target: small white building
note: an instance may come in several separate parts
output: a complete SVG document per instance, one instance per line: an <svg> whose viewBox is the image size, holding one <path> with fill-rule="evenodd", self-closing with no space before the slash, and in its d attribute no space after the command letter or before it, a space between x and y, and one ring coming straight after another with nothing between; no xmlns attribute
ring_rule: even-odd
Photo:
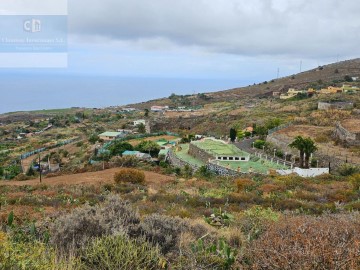
<svg viewBox="0 0 360 270"><path fill-rule="evenodd" d="M146 125L146 120L141 119L139 120L133 121L133 125L136 126L138 126L140 124Z"/></svg>
<svg viewBox="0 0 360 270"><path fill-rule="evenodd" d="M169 109L169 106L152 106L151 109L151 111L156 112L161 112Z"/></svg>

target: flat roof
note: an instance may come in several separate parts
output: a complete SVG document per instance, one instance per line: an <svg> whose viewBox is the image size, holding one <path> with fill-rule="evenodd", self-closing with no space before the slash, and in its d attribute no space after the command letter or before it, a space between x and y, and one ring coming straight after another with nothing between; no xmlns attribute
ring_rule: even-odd
<svg viewBox="0 0 360 270"><path fill-rule="evenodd" d="M219 140L215 140L207 138L204 139L199 141L195 141L191 142L193 144L203 150L213 155L218 156L242 156L242 157L251 155L249 153L242 151L234 145L233 144L229 144L225 142Z"/></svg>
<svg viewBox="0 0 360 270"><path fill-rule="evenodd" d="M105 132L99 135L99 136L114 137L116 137L122 135L122 133L118 132Z"/></svg>

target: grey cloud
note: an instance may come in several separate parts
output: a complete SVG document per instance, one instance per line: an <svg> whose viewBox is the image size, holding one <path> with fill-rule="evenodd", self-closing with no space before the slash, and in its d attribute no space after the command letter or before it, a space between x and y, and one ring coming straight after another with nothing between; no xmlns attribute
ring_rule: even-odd
<svg viewBox="0 0 360 270"><path fill-rule="evenodd" d="M300 55L309 57L327 57L339 54L349 54L353 55L359 53L360 2L355 0L257 0L172 0L70 0L69 9L70 33L86 41L87 37L96 36L104 37L116 41L125 41L131 44L139 42L144 45L149 44L149 49L167 47L171 44L181 47L195 46L210 52L239 54L244 55Z"/></svg>

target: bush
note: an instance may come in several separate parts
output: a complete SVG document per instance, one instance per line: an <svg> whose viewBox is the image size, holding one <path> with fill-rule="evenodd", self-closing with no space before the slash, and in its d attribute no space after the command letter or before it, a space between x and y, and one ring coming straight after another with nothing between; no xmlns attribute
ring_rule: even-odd
<svg viewBox="0 0 360 270"><path fill-rule="evenodd" d="M251 243L248 250L247 258L250 262L249 269L352 269L360 269L360 263L359 251L360 247L360 218L358 212L357 214L337 215L328 215L319 217L303 216L291 217L283 219L279 222L270 224L267 229L260 238Z"/></svg>
<svg viewBox="0 0 360 270"><path fill-rule="evenodd" d="M161 261L159 252L157 248L150 246L147 242L143 243L137 240L129 240L122 236L106 236L100 238L94 239L86 248L82 253L82 264L80 269L88 270L99 269L107 270L120 269L126 270L139 269L163 269L166 265L165 261Z"/></svg>
<svg viewBox="0 0 360 270"><path fill-rule="evenodd" d="M36 242L31 242L21 243L10 241L4 233L0 232L0 269L13 269L26 270L30 269L43 270L54 269L52 270L71 269L75 269L76 261L73 259L68 260L67 262L56 258L56 255L53 249L48 247L43 243L35 241Z"/></svg>
<svg viewBox="0 0 360 270"><path fill-rule="evenodd" d="M114 159L113 160L116 166L121 167L136 167L138 165L139 161L139 159L133 156L124 156L122 157L117 157Z"/></svg>
<svg viewBox="0 0 360 270"><path fill-rule="evenodd" d="M122 183L145 184L145 176L144 172L136 169L123 168L125 169L120 169L114 176L114 180L117 184Z"/></svg>
<svg viewBox="0 0 360 270"><path fill-rule="evenodd" d="M269 208L266 209L259 206L255 206L245 211L243 217L241 221L242 229L243 232L248 235L248 239L251 240L258 238L263 232L265 230L266 224L278 221L279 217L279 214L273 211Z"/></svg>
<svg viewBox="0 0 360 270"><path fill-rule="evenodd" d="M237 192L247 191L251 191L255 185L256 184L253 180L247 179L237 179L235 182L237 188Z"/></svg>
<svg viewBox="0 0 360 270"><path fill-rule="evenodd" d="M188 223L179 218L170 217L156 214L152 214L154 215L147 216L141 224L140 229L141 234L149 241L154 244L158 244L164 254L168 253L168 252L177 250L179 245L179 240L182 233L189 231L189 227Z"/></svg>
<svg viewBox="0 0 360 270"><path fill-rule="evenodd" d="M352 186L354 191L360 191L360 174L356 174L352 176L349 179L350 182Z"/></svg>
<svg viewBox="0 0 360 270"><path fill-rule="evenodd" d="M72 248L81 248L93 238L100 237L104 235L117 234L123 235L130 234L135 231L140 221L139 218L138 213L132 209L128 202L121 200L118 196L113 195L108 197L106 201L102 205L92 207L88 205L75 209L72 213L59 217L50 227L51 243L59 249L59 251L67 251Z"/></svg>
<svg viewBox="0 0 360 270"><path fill-rule="evenodd" d="M264 147L266 143L264 140L256 140L254 143L254 147L258 148L259 149L263 149L263 145Z"/></svg>
<svg viewBox="0 0 360 270"><path fill-rule="evenodd" d="M360 172L360 171L359 167L354 166L350 164L344 164L340 166L337 171L338 171L339 174L343 176L349 176Z"/></svg>

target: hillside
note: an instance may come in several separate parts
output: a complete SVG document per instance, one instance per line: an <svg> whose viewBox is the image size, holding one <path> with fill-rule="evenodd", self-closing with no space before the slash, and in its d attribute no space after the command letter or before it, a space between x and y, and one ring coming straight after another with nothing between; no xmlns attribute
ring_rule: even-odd
<svg viewBox="0 0 360 270"><path fill-rule="evenodd" d="M345 75L360 77L360 58L348 60L326 65L310 70L289 76L277 79L273 79L265 82L250 86L215 92L204 94L210 98L208 99L203 99L196 95L187 96L194 105L202 105L216 102L231 101L238 99L248 99L265 96L270 96L273 91L285 92L290 88L296 88L298 89L312 87L325 87L335 83L344 79ZM149 108L155 105L171 105L172 101L168 98L163 98L161 99L151 100L147 102L129 105L129 106L141 109Z"/></svg>

